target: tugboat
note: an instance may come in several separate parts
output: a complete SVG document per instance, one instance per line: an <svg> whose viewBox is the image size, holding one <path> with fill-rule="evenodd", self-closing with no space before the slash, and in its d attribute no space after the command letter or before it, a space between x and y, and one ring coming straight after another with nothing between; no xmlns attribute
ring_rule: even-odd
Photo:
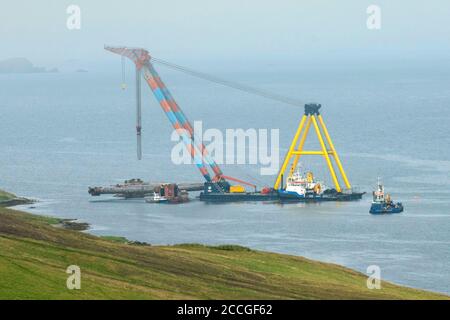
<svg viewBox="0 0 450 320"><path fill-rule="evenodd" d="M155 191L152 196L144 198L147 203L179 203L188 202L189 200L188 192L185 190L180 190L177 184L171 183L161 184L159 187L155 188Z"/></svg>
<svg viewBox="0 0 450 320"><path fill-rule="evenodd" d="M144 200L148 203L161 203L168 202L168 199L163 196L162 196L158 193L154 192L152 196L150 196L144 197Z"/></svg>
<svg viewBox="0 0 450 320"><path fill-rule="evenodd" d="M399 202L395 203L391 200L390 194L385 194L384 190L384 186L378 180L377 190L373 192L373 199L371 207L369 212L372 214L389 214L400 213L404 210L402 203Z"/></svg>

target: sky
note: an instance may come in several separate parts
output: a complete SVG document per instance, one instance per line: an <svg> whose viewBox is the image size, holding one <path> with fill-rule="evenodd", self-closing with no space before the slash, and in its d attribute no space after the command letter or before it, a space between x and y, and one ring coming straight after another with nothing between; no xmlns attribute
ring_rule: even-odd
<svg viewBox="0 0 450 320"><path fill-rule="evenodd" d="M409 1L403 0L281 0L277 1L255 0L189 0L130 0L126 1L84 0L41 0L37 1L11 0L1 0L0 13L0 33L1 45L0 60L12 57L26 57L35 64L50 67L78 61L93 65L106 65L117 59L105 54L103 44L145 47L156 57L176 62L221 63L234 62L248 63L301 61L305 63L342 63L352 61L367 63L375 61L450 61L450 0ZM369 30L366 25L368 5L378 5L381 10L381 30ZM69 30L66 26L66 21L69 16L66 11L69 5L79 5L81 12L81 29Z"/></svg>

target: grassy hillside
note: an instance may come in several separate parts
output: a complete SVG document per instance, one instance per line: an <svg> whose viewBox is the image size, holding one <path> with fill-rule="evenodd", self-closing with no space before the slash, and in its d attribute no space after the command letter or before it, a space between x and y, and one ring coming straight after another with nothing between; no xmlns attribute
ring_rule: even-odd
<svg viewBox="0 0 450 320"><path fill-rule="evenodd" d="M0 202L3 201L10 200L16 198L16 196L15 195L4 191L0 189Z"/></svg>
<svg viewBox="0 0 450 320"><path fill-rule="evenodd" d="M31 204L35 202L34 200L29 199L21 197L17 197L17 196L11 193L1 190L0 191L0 207L5 207L18 205L27 204Z"/></svg>
<svg viewBox="0 0 450 320"><path fill-rule="evenodd" d="M123 299L241 299L265 299L269 298L282 299L407 299L448 298L437 294L406 288L383 282L381 290L367 290L365 275L336 265L317 262L298 257L255 251L236 246L209 247L198 245L156 246L129 244L125 239L116 237L101 238L75 231L66 230L50 225L58 223L58 219L41 217L7 209L0 208L0 299ZM66 268L73 264L78 265L82 272L81 290L66 290Z"/></svg>

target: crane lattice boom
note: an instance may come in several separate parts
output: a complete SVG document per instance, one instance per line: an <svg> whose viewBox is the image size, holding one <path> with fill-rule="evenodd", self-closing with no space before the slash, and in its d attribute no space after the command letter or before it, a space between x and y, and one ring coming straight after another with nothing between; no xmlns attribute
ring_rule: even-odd
<svg viewBox="0 0 450 320"><path fill-rule="evenodd" d="M216 162L212 159L203 143L195 136L193 127L157 73L151 62L151 56L147 50L140 48L117 47L105 46L105 49L112 52L128 58L134 62L136 66L137 80L137 85L141 85L138 79L142 74L157 100L174 128L181 138L196 165L207 182L214 182L225 181L225 177ZM140 109L140 89L137 89L137 123L138 145L138 155L140 152L140 136L141 132ZM212 179L206 165L210 167L214 175ZM245 184L253 186L253 184L245 183ZM236 181L243 181L232 178Z"/></svg>

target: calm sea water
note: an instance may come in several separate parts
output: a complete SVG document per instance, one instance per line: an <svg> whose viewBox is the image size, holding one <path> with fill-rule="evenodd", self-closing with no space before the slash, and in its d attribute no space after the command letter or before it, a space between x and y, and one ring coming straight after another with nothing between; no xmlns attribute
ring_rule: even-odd
<svg viewBox="0 0 450 320"><path fill-rule="evenodd" d="M131 82L127 91L119 90L119 72L0 75L0 186L20 195L38 198L41 202L34 208L24 207L28 212L78 219L92 224L91 232L98 235L117 235L154 244L193 242L212 244L235 243L258 249L298 255L340 264L365 272L369 265L381 266L382 278L406 285L450 293L450 139L448 125L450 118L450 69L437 68L426 70L413 67L389 69L279 70L272 68L239 72L221 71L219 75L307 101L322 102L323 114L352 184L370 193L378 176L382 177L388 191L406 206L404 214L389 216L369 216L370 195L357 202L309 204L236 203L213 205L195 201L179 205L149 205L140 200L121 200L110 197L91 198L86 191L88 186L114 184L133 177L161 181L202 181L195 166L171 164L170 125L147 88L143 88L143 119L144 160L136 161L134 126L134 88ZM286 150L303 110L258 98L161 69L162 76L190 120L203 120L204 128L280 128L282 156ZM259 166L226 165L222 169L228 174L263 185L273 184L274 176L259 176ZM304 158L303 167L314 169L315 175L331 183L323 160L318 158Z"/></svg>

